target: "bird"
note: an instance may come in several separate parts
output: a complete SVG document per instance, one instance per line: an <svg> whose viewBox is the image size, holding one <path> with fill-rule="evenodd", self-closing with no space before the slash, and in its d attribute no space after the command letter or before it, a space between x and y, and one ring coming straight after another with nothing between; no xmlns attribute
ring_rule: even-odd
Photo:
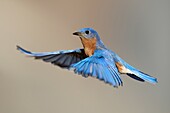
<svg viewBox="0 0 170 113"><path fill-rule="evenodd" d="M143 72L132 66L126 62L114 52L106 47L102 41L98 33L92 28L81 28L72 34L80 38L83 47L73 50L63 50L51 52L31 52L24 49L17 45L17 50L27 55L35 58L36 59L40 59L46 62L49 62L64 69L72 70L75 74L81 75L86 78L90 76L98 79L105 82L105 83L117 88L118 87L123 85L122 78L121 80L120 74L125 74L130 77L138 81L144 82L146 81L150 83L155 84L158 82L156 78L149 75Z"/></svg>

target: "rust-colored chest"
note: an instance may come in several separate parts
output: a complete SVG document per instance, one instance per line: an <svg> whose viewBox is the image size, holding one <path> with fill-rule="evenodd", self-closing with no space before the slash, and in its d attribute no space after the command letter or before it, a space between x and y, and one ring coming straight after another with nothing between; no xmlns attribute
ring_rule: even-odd
<svg viewBox="0 0 170 113"><path fill-rule="evenodd" d="M81 41L83 45L85 52L86 55L88 56L92 56L93 55L96 48L96 38L91 38L89 39L85 38L81 38Z"/></svg>

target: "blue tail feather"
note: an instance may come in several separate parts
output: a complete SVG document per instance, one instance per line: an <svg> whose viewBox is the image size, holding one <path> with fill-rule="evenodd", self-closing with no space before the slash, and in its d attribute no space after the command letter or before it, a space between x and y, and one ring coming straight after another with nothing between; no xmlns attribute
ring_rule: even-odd
<svg viewBox="0 0 170 113"><path fill-rule="evenodd" d="M131 70L134 74L135 75L141 79L137 79L142 81L143 80L148 82L153 83L153 84L158 82L157 79L149 75L137 70Z"/></svg>

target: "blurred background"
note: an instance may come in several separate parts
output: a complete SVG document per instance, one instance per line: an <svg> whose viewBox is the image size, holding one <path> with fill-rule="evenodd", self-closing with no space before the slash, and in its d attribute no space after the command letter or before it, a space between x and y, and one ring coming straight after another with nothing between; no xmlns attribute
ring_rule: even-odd
<svg viewBox="0 0 170 113"><path fill-rule="evenodd" d="M23 1L15 0L0 0L0 113L169 113L170 109L170 81L169 83L170 76L168 72L169 68L170 46L170 0L92 0L75 0L67 1L63 0L49 1L28 0ZM130 64L151 75L158 78L159 83L155 85L147 83L141 83L130 78L125 75L121 75L124 82L124 86L117 89L98 80L90 77L87 79L77 75L70 71L64 70L50 64L27 57L16 50L16 45L19 45L29 50L37 52L54 51L58 50L73 49L82 47L79 39L71 34L76 30L84 27L91 27L98 31L104 43Z"/></svg>

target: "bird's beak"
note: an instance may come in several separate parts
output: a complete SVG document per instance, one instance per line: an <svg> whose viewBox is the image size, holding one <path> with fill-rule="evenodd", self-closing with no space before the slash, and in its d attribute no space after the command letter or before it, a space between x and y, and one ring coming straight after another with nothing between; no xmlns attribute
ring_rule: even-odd
<svg viewBox="0 0 170 113"><path fill-rule="evenodd" d="M74 32L73 35L80 36L81 34L81 32Z"/></svg>

